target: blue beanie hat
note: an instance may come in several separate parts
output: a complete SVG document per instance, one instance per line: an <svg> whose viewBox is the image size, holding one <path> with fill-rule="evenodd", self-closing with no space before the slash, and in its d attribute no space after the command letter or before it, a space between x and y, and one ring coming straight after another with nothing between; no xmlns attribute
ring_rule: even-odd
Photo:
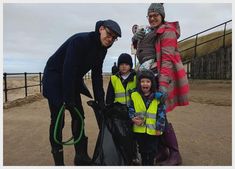
<svg viewBox="0 0 235 169"><path fill-rule="evenodd" d="M129 54L125 53L123 53L119 56L118 61L118 66L119 68L120 64L125 63L129 65L130 65L131 69L133 66L132 58Z"/></svg>

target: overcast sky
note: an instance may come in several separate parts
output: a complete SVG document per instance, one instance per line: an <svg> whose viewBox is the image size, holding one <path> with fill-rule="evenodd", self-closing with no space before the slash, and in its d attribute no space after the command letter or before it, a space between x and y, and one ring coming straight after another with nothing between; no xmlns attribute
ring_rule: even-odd
<svg viewBox="0 0 235 169"><path fill-rule="evenodd" d="M74 34L80 32L88 32L94 30L96 21L107 19L112 19L119 23L122 31L122 37L108 50L103 67L103 72L110 72L113 62L117 61L118 56L122 53L131 53L131 37L133 36L131 29L134 24L143 25L148 25L146 17L148 8L150 3L143 4L124 3L113 4L103 3L96 3L82 4L76 3L72 4L60 3L42 4L11 3L7 4L3 4L3 71L8 73L13 72L42 72L48 59L58 48L65 40ZM167 21L179 21L181 29L181 35L180 40L209 28L217 25L232 19L232 3L166 3L164 4ZM231 28L231 23L227 26ZM133 60L134 63L134 55Z"/></svg>

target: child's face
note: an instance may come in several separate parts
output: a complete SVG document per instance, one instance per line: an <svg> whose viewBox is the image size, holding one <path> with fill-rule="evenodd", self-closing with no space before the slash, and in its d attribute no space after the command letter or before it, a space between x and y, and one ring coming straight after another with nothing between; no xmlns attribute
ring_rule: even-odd
<svg viewBox="0 0 235 169"><path fill-rule="evenodd" d="M123 63L121 65L120 63L119 70L121 74L126 74L130 72L130 68L131 69L129 64Z"/></svg>
<svg viewBox="0 0 235 169"><path fill-rule="evenodd" d="M142 78L140 81L140 83L141 89L144 94L148 94L150 92L152 83L150 79L146 78Z"/></svg>

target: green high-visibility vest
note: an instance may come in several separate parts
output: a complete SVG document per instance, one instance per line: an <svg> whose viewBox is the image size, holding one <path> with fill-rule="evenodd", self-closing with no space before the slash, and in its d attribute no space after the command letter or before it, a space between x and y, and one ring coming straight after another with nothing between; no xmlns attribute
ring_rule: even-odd
<svg viewBox="0 0 235 169"><path fill-rule="evenodd" d="M139 126L134 124L133 127L133 132L138 133L146 133L150 135L156 135L156 118L159 101L155 99L153 99L149 106L149 107L147 110L145 104L141 96L138 92L134 92L131 94L131 98L134 104L135 112L137 113L134 115L139 116L145 120L145 122L143 125Z"/></svg>
<svg viewBox="0 0 235 169"><path fill-rule="evenodd" d="M127 83L127 85L126 90L124 87L120 79L116 75L112 75L111 78L111 82L114 89L115 94L115 98L114 102L118 102L122 104L128 104L130 100L130 96L128 91L133 89L136 88L136 76L134 76L134 80Z"/></svg>

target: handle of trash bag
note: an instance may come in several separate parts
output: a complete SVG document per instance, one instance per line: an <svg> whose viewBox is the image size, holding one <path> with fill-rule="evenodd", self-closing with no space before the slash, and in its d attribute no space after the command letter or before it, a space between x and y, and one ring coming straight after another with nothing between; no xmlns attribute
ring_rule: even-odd
<svg viewBox="0 0 235 169"><path fill-rule="evenodd" d="M61 118L65 110L65 105L63 104L58 114L56 121L54 132L53 134L55 142L58 144L63 145L72 145L77 144L80 140L81 139L84 128L84 121L82 116L79 111L75 106L74 109L74 110L77 114L81 122L80 125L81 123L81 128L80 133L78 139L72 142L70 142L74 139L73 136L69 139L67 141L61 142L57 139L57 134L59 123L61 120Z"/></svg>

